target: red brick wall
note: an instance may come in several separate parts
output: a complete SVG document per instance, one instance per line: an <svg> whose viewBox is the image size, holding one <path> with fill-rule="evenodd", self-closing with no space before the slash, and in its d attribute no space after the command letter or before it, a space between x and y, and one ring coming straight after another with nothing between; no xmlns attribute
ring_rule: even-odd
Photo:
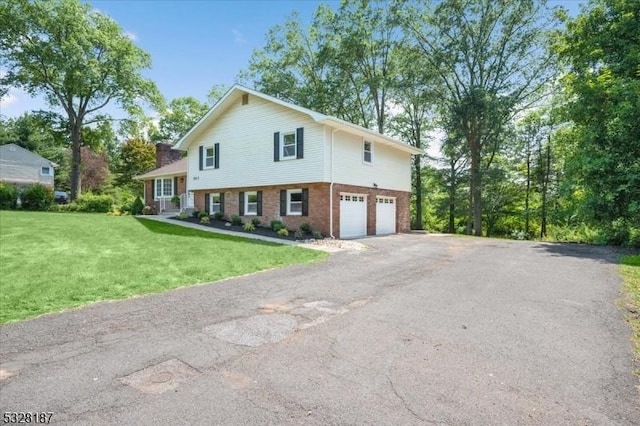
<svg viewBox="0 0 640 426"><path fill-rule="evenodd" d="M159 168L179 160L181 159L183 154L182 151L174 150L172 148L172 144L164 142L156 143L156 168Z"/></svg>
<svg viewBox="0 0 640 426"><path fill-rule="evenodd" d="M272 186L247 188L216 189L195 191L194 199L196 210L205 210L204 202L206 193L221 192L225 193L225 215L229 217L239 213L239 192L254 191L263 191L262 216L259 216L263 225L268 226L271 220L275 219L282 220L291 231L295 230L304 222L309 223L313 229L321 232L325 235L330 235L329 198L330 185L326 183L313 183L309 184ZM339 197L341 192L363 194L367 195L367 235L375 235L376 227L376 196L383 196L396 197L396 232L408 232L410 228L410 213L409 209L410 193L406 192L338 184L334 184L333 199L333 235L339 239L340 203ZM288 216L280 217L280 189L299 189L306 187L309 191L309 216ZM244 216L242 220L246 222L257 216Z"/></svg>
<svg viewBox="0 0 640 426"><path fill-rule="evenodd" d="M159 203L155 201L154 202L153 183L156 179L144 180L145 201L145 205L152 206L159 210ZM186 175L178 176L177 195L180 195L186 192Z"/></svg>

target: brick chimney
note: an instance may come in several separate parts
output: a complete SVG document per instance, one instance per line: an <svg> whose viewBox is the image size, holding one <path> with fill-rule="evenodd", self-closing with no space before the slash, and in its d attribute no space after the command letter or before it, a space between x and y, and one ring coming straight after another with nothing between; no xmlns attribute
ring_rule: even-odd
<svg viewBox="0 0 640 426"><path fill-rule="evenodd" d="M172 150L172 144L165 142L160 142L155 145L156 149L156 168L162 167L179 160L182 158L182 152L177 150Z"/></svg>

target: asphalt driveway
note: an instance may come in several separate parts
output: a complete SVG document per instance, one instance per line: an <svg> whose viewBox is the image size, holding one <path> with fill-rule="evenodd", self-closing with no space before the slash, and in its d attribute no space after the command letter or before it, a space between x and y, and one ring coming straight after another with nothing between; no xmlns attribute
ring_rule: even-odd
<svg viewBox="0 0 640 426"><path fill-rule="evenodd" d="M615 304L620 287L613 255L607 248L410 234L362 240L369 250L336 253L327 262L284 268L211 284L113 303L105 303L0 327L0 411L53 411L52 424L427 424L528 424L623 425L640 424L637 379L632 375L630 332Z"/></svg>

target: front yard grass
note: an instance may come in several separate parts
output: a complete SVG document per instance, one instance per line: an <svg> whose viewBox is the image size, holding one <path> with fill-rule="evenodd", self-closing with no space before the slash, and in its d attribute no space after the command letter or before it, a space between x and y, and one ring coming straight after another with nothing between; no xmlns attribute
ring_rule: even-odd
<svg viewBox="0 0 640 426"><path fill-rule="evenodd" d="M635 346L636 361L640 363L640 255L630 255L622 258L621 263L621 269L623 280L623 285L625 293L624 305L628 313L627 319L633 331L633 339ZM640 374L639 370L636 374Z"/></svg>
<svg viewBox="0 0 640 426"><path fill-rule="evenodd" d="M0 211L0 323L6 323L103 300L121 299L137 295L160 292L184 286L215 281L234 276L292 264L309 262L326 258L326 253L294 247L211 233L128 216L119 217L94 214L52 213Z"/></svg>

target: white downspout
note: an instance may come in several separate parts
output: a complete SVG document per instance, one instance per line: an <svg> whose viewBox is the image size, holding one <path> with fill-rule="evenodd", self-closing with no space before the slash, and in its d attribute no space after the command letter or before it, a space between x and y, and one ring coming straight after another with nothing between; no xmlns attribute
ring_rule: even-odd
<svg viewBox="0 0 640 426"><path fill-rule="evenodd" d="M334 133L341 129L333 129L331 135L331 157L330 180L330 192L329 196L330 218L330 237L335 240L335 236L333 234L333 191L334 183L333 179L334 161Z"/></svg>

